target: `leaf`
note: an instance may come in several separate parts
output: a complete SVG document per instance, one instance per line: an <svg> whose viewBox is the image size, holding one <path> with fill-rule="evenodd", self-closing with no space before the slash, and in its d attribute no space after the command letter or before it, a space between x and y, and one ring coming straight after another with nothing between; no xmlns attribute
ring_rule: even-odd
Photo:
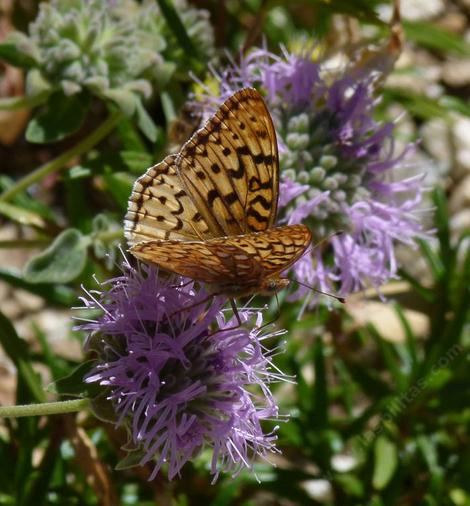
<svg viewBox="0 0 470 506"><path fill-rule="evenodd" d="M187 32L186 28L182 22L176 10L171 3L166 0L157 0L160 9L175 37L185 53L195 58L198 58L198 52Z"/></svg>
<svg viewBox="0 0 470 506"><path fill-rule="evenodd" d="M134 113L136 109L137 104L140 100L136 93L132 91L124 89L111 89L102 94L103 96L113 101L119 108L127 117L131 117Z"/></svg>
<svg viewBox="0 0 470 506"><path fill-rule="evenodd" d="M27 386L36 401L41 402L45 402L45 396L41 386L41 382L37 374L30 365L30 359L25 341L20 339L9 319L0 312L0 342L5 352L16 366L18 374Z"/></svg>
<svg viewBox="0 0 470 506"><path fill-rule="evenodd" d="M328 397L325 360L324 351L324 347L322 339L318 338L315 342L313 351L314 355L315 379L313 396L314 398L314 406L312 418L312 423L317 428L325 429L328 425Z"/></svg>
<svg viewBox="0 0 470 506"><path fill-rule="evenodd" d="M56 92L50 96L45 108L29 122L26 132L26 138L29 142L39 144L53 142L61 140L78 130L82 125L88 111L90 99L88 94L84 93L68 96L61 92Z"/></svg>
<svg viewBox="0 0 470 506"><path fill-rule="evenodd" d="M148 114L143 105L140 99L136 102L136 107L137 123L139 128L144 134L147 138L153 142L157 141L157 136L159 131L151 118Z"/></svg>
<svg viewBox="0 0 470 506"><path fill-rule="evenodd" d="M104 174L103 178L107 186L108 190L123 211L127 210L128 200L131 193L134 180L128 173L122 172L112 173Z"/></svg>
<svg viewBox="0 0 470 506"><path fill-rule="evenodd" d="M59 235L49 247L45 251L28 261L24 269L24 277L26 281L33 283L66 283L76 278L84 269L87 258L87 249L90 243L90 239L82 235L80 231L76 229L67 229Z"/></svg>
<svg viewBox="0 0 470 506"><path fill-rule="evenodd" d="M57 285L41 284L37 283L33 284L26 282L18 271L14 269L4 268L0 267L0 279L16 287L23 289L39 296L49 303L53 305L70 308L70 306L76 303L77 298L75 292L65 285Z"/></svg>
<svg viewBox="0 0 470 506"><path fill-rule="evenodd" d="M127 453L125 457L118 462L115 468L117 470L123 470L132 468L138 466L142 460L147 454L147 452L143 450L139 449Z"/></svg>
<svg viewBox="0 0 470 506"><path fill-rule="evenodd" d="M374 468L372 480L372 484L375 489L380 490L384 489L387 485L395 472L398 462L397 448L396 448L395 444L383 436L379 436L376 440L374 448Z"/></svg>
<svg viewBox="0 0 470 506"><path fill-rule="evenodd" d="M139 175L143 174L147 168L153 164L153 157L151 154L144 151L134 151L126 150L120 152L120 156L124 164L129 168L131 172Z"/></svg>
<svg viewBox="0 0 470 506"><path fill-rule="evenodd" d="M36 56L37 50L29 38L21 32L11 32L3 43L0 44L0 59L2 59L13 66L27 69L37 65L37 58Z"/></svg>
<svg viewBox="0 0 470 506"><path fill-rule="evenodd" d="M96 364L96 360L88 360L78 365L78 366L68 375L48 385L47 389L48 391L65 395L80 397L89 397L96 396L101 391L100 387L95 384L91 384L85 383L83 379L86 374L89 373L92 368Z"/></svg>
<svg viewBox="0 0 470 506"><path fill-rule="evenodd" d="M461 36L439 27L435 24L431 22L421 21L403 21L402 23L405 31L406 39L413 41L425 47L447 53L451 53L462 56L470 56L470 44Z"/></svg>
<svg viewBox="0 0 470 506"><path fill-rule="evenodd" d="M44 227L44 222L43 218L36 213L6 202L0 201L0 213L12 220L23 225L27 225L39 227Z"/></svg>

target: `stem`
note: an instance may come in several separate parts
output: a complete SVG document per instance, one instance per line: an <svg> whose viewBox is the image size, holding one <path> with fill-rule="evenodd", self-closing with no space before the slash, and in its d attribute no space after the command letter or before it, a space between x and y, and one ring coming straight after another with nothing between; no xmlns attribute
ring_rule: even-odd
<svg viewBox="0 0 470 506"><path fill-rule="evenodd" d="M51 241L46 238L43 239L20 239L4 240L0 240L0 249L26 248L34 248L43 246Z"/></svg>
<svg viewBox="0 0 470 506"><path fill-rule="evenodd" d="M0 406L0 418L14 417L39 416L47 415L62 414L80 411L89 408L89 399L78 399L76 400L70 400L26 405L4 406Z"/></svg>
<svg viewBox="0 0 470 506"><path fill-rule="evenodd" d="M84 153L89 150L99 142L111 132L119 122L123 114L119 111L115 111L96 129L84 139L76 145L56 158L39 167L18 181L17 183L0 195L0 202L12 199L14 196L45 177L49 174L62 169L69 160Z"/></svg>

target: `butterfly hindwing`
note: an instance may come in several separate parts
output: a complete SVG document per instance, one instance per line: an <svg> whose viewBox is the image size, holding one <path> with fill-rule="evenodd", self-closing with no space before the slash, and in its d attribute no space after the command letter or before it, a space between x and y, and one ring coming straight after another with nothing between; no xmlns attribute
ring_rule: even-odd
<svg viewBox="0 0 470 506"><path fill-rule="evenodd" d="M224 102L215 114L183 147L177 159L176 164L184 186L204 219L219 236L237 235L265 230L274 224L277 212L278 180L278 159L276 135L271 118L263 100L255 89L244 89L237 92Z"/></svg>
<svg viewBox="0 0 470 506"><path fill-rule="evenodd" d="M146 241L135 245L130 249L134 256L157 265L163 268L205 283L216 285L237 286L240 291L250 288L258 288L264 278L280 274L300 258L311 243L311 233L305 225L291 225L271 229L262 232L198 241Z"/></svg>

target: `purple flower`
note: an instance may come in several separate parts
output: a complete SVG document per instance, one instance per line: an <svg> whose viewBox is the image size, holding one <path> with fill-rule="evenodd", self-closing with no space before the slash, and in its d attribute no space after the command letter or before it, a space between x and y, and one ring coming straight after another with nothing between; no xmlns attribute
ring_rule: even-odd
<svg viewBox="0 0 470 506"><path fill-rule="evenodd" d="M313 248L310 256L306 255L294 266L295 276L302 282L315 285L324 290L337 290L344 296L371 284L377 288L398 273L393 246L399 241L413 246L415 237L424 235L421 224L414 214L420 202L422 177L397 180L397 170L402 169L413 146L395 154L393 138L394 123L378 123L373 116L377 100L374 95L380 69L357 68L335 72L322 61L314 61L309 53L293 54L283 49L281 57L259 48L223 71L215 74L219 81L220 96L214 97L207 87L201 99L206 113L210 114L219 102L241 87L255 86L264 93L277 130L280 155L281 183L279 221L291 223L303 222L309 225L317 243L339 231L344 233L331 239L331 248ZM300 287L293 297L303 298L308 290Z"/></svg>
<svg viewBox="0 0 470 506"><path fill-rule="evenodd" d="M236 474L246 467L251 469L253 461L258 456L266 458L269 453L276 452L274 432L263 432L263 421L279 419L278 408L269 388L269 383L284 379L283 374L272 368L269 354L261 342L271 335L260 332L261 314L245 309L239 311L241 320L245 322L255 317L257 325L251 330L237 325L236 318L227 318L222 309L224 300L220 297L204 303L207 294L195 289L192 283L183 285L181 278L173 276L165 280L157 276L157 269L141 264L137 271L125 262L122 275L103 284L99 291L87 291L83 300L85 308L101 310L101 317L78 326L89 333L84 350L97 352L96 366L85 376L85 382L98 384L103 388L106 405L111 406L115 423L128 429L135 452L132 460L141 466L151 461L155 464L150 479L154 478L165 464L170 480L179 474L183 465L197 456L203 449L212 448L211 472L216 478L222 470Z"/></svg>

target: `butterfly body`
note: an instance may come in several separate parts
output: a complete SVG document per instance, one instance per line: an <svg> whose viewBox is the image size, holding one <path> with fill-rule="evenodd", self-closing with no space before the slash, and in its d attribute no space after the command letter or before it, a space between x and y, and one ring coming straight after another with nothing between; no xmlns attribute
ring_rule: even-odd
<svg viewBox="0 0 470 506"><path fill-rule="evenodd" d="M168 270L204 283L212 293L235 297L261 293L272 294L287 286L288 280L280 275L300 258L311 244L311 233L305 225L288 225L275 228L279 188L279 172L276 136L272 120L261 96L255 89L242 89L226 100L208 122L189 139L178 154L169 156L149 170L135 182L125 220L125 233L133 256Z"/></svg>

